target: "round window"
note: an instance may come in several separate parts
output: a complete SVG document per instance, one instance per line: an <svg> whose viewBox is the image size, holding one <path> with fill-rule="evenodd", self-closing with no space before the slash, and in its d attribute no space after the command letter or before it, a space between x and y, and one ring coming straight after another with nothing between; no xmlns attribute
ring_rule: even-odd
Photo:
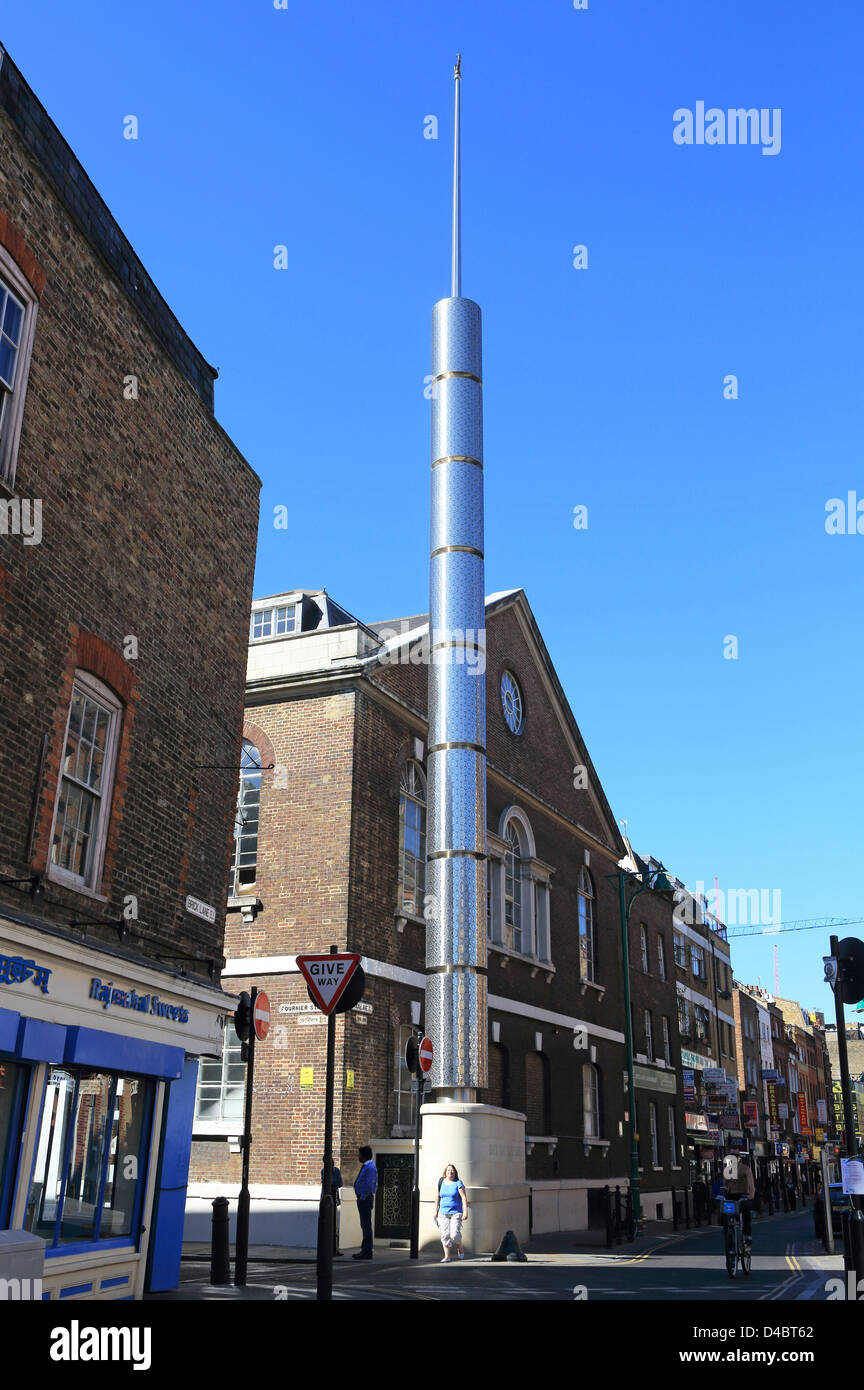
<svg viewBox="0 0 864 1390"><path fill-rule="evenodd" d="M522 696L518 683L515 678L509 671L505 671L501 680L501 697L503 712L508 727L514 735L521 733L524 722L524 710Z"/></svg>

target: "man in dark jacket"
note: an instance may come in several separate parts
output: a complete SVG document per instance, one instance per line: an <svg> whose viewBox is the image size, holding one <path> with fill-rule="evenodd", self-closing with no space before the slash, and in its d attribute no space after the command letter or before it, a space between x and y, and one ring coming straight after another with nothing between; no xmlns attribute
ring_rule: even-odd
<svg viewBox="0 0 864 1390"><path fill-rule="evenodd" d="M363 1145L358 1151L358 1157L362 1165L354 1184L362 1233L362 1242L361 1251L353 1255L354 1259L373 1259L373 1252L372 1212L374 1203L374 1195L377 1190L378 1180L377 1170L373 1160L372 1148Z"/></svg>

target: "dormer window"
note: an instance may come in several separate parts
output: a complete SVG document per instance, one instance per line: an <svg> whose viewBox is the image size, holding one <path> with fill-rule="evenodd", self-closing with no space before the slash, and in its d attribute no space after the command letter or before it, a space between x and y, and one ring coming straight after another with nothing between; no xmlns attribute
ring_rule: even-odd
<svg viewBox="0 0 864 1390"><path fill-rule="evenodd" d="M296 618L296 603L285 606L281 606L253 610L251 622L250 640L255 641L287 635L298 630Z"/></svg>

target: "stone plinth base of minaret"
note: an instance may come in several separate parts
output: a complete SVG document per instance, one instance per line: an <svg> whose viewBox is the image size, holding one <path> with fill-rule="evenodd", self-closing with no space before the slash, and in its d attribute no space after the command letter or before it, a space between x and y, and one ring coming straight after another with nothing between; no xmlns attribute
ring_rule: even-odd
<svg viewBox="0 0 864 1390"><path fill-rule="evenodd" d="M529 1188L525 1172L525 1115L485 1104L452 1102L425 1105L421 1108L422 1140L420 1171L420 1248L429 1249L438 1241L434 1219L438 1180L447 1164L452 1163L465 1183L470 1215L463 1228L463 1241L467 1254L492 1254L508 1229L513 1231L523 1244L529 1237Z"/></svg>

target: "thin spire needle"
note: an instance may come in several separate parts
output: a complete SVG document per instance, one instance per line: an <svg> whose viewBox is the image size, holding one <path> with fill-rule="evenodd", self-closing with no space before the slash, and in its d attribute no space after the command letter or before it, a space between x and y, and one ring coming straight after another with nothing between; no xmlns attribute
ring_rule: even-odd
<svg viewBox="0 0 864 1390"><path fill-rule="evenodd" d="M455 92L454 155L452 252L452 297L461 297L461 185L460 162L460 98L461 76L461 53L457 58L454 72Z"/></svg>

